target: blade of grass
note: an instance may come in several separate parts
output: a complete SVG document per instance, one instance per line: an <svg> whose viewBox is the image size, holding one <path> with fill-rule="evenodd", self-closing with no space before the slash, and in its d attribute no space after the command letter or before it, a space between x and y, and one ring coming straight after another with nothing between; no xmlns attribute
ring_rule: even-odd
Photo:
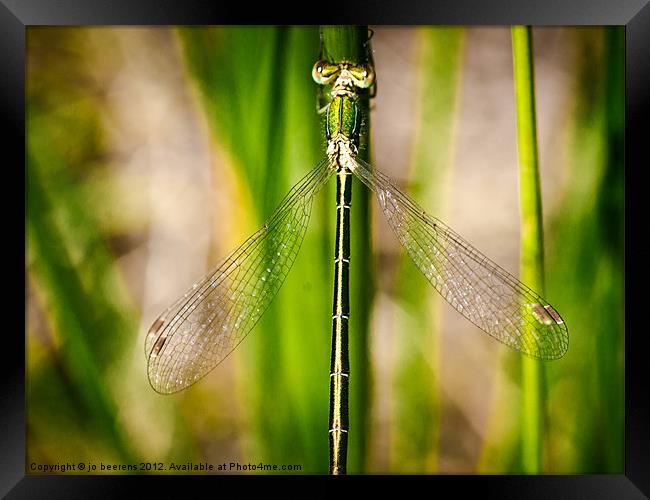
<svg viewBox="0 0 650 500"><path fill-rule="evenodd" d="M439 321L438 316L440 296L421 276L406 254L402 254L397 270L397 283L405 314L396 318L396 330L404 333L396 339L398 352L394 377L394 410L391 445L391 471L403 473L430 473L436 471L440 421L439 368ZM442 214L447 201L444 196L450 180L456 112L458 105L464 30L457 27L419 28L419 77L417 125L409 176L411 191L415 199L424 200L424 206L430 214Z"/></svg>
<svg viewBox="0 0 650 500"><path fill-rule="evenodd" d="M46 165L37 151L43 151L50 136L41 124L32 119L28 122L29 134L27 189L27 242L31 264L29 268L30 278L34 280L37 292L46 307L48 319L61 341L57 353L64 379L75 394L77 419L83 423L81 427L109 443L115 458L125 463L134 462L136 456L120 424L117 405L107 384L111 368L125 349L128 335L138 328L133 311L127 301L119 298L126 296L100 235L93 230L94 224L87 219L74 194L68 187L74 184L67 178L64 166L50 148ZM29 407L28 418L34 426L42 423L39 409L44 400L36 399ZM37 379L28 382L28 388L36 387Z"/></svg>
<svg viewBox="0 0 650 500"><path fill-rule="evenodd" d="M310 70L318 55L318 28L249 28L233 27L229 28L183 28L180 33L188 67L200 90L203 103L218 142L224 146L233 160L233 166L253 201L251 208L259 225L269 215L294 182L316 165L320 158L321 128L315 109L314 85ZM242 437L254 437L244 441L245 456L260 457L269 462L301 464L305 473L327 472L327 406L326 385L328 338L331 297L327 283L331 283L331 254L322 250L331 247L327 229L331 226L330 203L326 203L324 189L315 202L309 227L294 266L278 295L255 329L236 353L245 362L237 377L242 404L249 416L252 431ZM244 423L241 428L243 435L248 427Z"/></svg>
<svg viewBox="0 0 650 500"><path fill-rule="evenodd" d="M517 124L517 136L520 188L521 236L521 280L544 296L543 230L541 192L539 176L535 100L532 31L531 26L512 26L513 59ZM544 403L542 381L544 368L538 360L522 357L522 464L524 472L534 474L540 472L542 465L543 413Z"/></svg>
<svg viewBox="0 0 650 500"><path fill-rule="evenodd" d="M327 469L327 441L323 433L323 425L327 419L326 385L323 385L323 374L328 372L329 324L327 320L331 297L331 292L327 284L331 283L331 244L330 220L334 219L328 189L318 195L314 207L312 217L301 251L302 257L298 259L292 272L294 281L288 281L286 306L295 312L286 318L291 324L284 346L286 359L291 362L291 372L287 373L288 386L299 412L296 417L303 420L304 452L317 467L316 471L324 473ZM318 31L316 27L290 29L284 67L286 74L285 92L287 96L285 107L289 121L286 125L284 136L284 155L282 159L285 163L291 180L299 178L304 172L303 165L307 163L314 165L321 157L319 147L322 140L319 121L315 111L314 84L309 71L317 56L318 48ZM313 313L314 326L306 333L303 312ZM287 428L295 424L286 422ZM333 183L329 183L328 188L334 188ZM300 122L301 126L291 126Z"/></svg>
<svg viewBox="0 0 650 500"><path fill-rule="evenodd" d="M182 460L196 460L195 444L188 438L187 425L170 398L165 404L149 387L142 357L136 301L122 274L133 272L116 258L134 239L132 222L139 216L120 203L120 223L108 215L114 208L121 170L112 160L127 157L111 138L111 126L115 127L115 106L105 85L123 69L122 43L132 43L131 47L168 36L165 29L148 38L154 30L138 30L134 40L123 30L98 30L74 28L36 28L28 33L28 71L26 217L30 312L27 341L27 459L50 463L76 460L122 464L133 463L136 459L159 460L165 456L153 452L168 424L175 429L171 445L159 448ZM101 178L102 189L96 189L97 178ZM159 425L150 426L153 417Z"/></svg>
<svg viewBox="0 0 650 500"><path fill-rule="evenodd" d="M624 466L624 170L623 143L624 111L624 27L592 27L576 29L571 35L577 49L574 58L575 75L573 85L576 90L568 130L569 153L565 195L556 213L563 213L562 222L552 231L558 235L549 242L547 262L554 271L548 278L548 289L573 325L571 345L564 367L549 366L549 426L550 433L549 459L554 472L589 473L622 473Z"/></svg>
<svg viewBox="0 0 650 500"><path fill-rule="evenodd" d="M624 450L624 406L623 335L623 317L611 312L624 310L623 262L624 258L624 178L624 139L625 71L624 63L625 33L623 27L606 27L604 35L605 53L604 111L605 115L604 134L607 146L605 171L600 184L601 194L598 205L599 219L608 222L598 226L602 243L606 251L607 265L603 267L602 281L608 280L609 286L601 288L604 305L603 310L608 312L608 318L604 319L606 338L598 344L598 365L601 390L599 400L603 403L601 435L603 439L602 448L604 452L603 468L606 473L622 473Z"/></svg>

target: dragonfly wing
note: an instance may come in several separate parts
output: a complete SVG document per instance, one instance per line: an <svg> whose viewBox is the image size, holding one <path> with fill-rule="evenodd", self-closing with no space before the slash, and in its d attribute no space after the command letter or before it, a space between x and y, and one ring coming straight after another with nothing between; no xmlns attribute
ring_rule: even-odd
<svg viewBox="0 0 650 500"><path fill-rule="evenodd" d="M376 170L359 158L353 158L355 173L361 181L374 191L389 224L415 264L444 299L466 318L482 330L503 343L536 358L545 359L556 359L564 355L568 347L568 332L566 324L552 306L536 293L489 259L442 222L426 213L412 198L400 191L386 175Z"/></svg>
<svg viewBox="0 0 650 500"><path fill-rule="evenodd" d="M195 284L154 322L145 339L145 353L148 358L148 375L152 387L159 393L173 393L190 386L217 366L243 339L251 330L271 303L292 267L302 242L309 219L314 195L328 180L332 172L328 161L324 160L293 187L273 214L262 227L222 261L220 265Z"/></svg>

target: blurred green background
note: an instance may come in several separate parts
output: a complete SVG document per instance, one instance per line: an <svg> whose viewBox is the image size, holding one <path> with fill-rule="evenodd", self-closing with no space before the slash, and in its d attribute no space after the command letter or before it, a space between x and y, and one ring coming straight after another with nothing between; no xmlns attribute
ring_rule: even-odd
<svg viewBox="0 0 650 500"><path fill-rule="evenodd" d="M172 396L159 396L148 385L143 345L145 332L158 314L261 224L294 182L316 165L323 154L323 128L316 110L316 88L309 71L319 52L318 27L74 28L28 27L27 78L27 464L67 462L124 463L187 461L300 464L304 473L326 473L334 213L334 181L318 195L302 249L283 288L263 319L233 354L193 388ZM546 296L568 323L571 344L565 358L544 364L543 471L551 473L623 473L623 196L624 30L619 28L534 28L537 112L546 248ZM364 187L356 182L353 193L350 453L350 473L512 473L521 471L521 356L474 328L441 299L405 256ZM510 28L374 27L373 46L378 79L370 132L372 163L499 264L517 275L519 243L516 131Z"/></svg>

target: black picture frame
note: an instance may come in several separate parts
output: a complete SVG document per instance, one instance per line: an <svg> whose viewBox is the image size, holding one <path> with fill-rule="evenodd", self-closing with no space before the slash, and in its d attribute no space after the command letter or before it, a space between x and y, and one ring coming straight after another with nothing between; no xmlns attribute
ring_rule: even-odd
<svg viewBox="0 0 650 500"><path fill-rule="evenodd" d="M252 9L250 5L199 0L141 0L137 2L124 0L0 0L1 101L4 126L5 173L18 171L17 165L23 164L25 180L25 28L34 25L110 25L249 24L470 24L481 25L528 24L535 25L625 25L626 51L625 143L626 195L625 246L627 269L637 269L643 247L635 226L644 219L640 209L640 173L650 167L644 124L650 115L650 6L646 0L592 1L477 0L377 2L370 8L346 1L335 16L312 4L303 11L296 7L282 8L275 2L267 2ZM648 336L641 317L645 298L641 290L641 272L626 273L625 338L625 473L620 475L488 476L444 476L410 477L416 481L432 481L430 494L449 488L458 496L474 493L502 498L566 498L613 499L642 498L650 493L650 400L646 386L650 377L646 346ZM244 493L240 479L210 476L170 478L154 476L25 476L25 341L16 328L2 331L5 346L0 379L0 494L12 498L85 498L112 497L132 493L135 481L145 481L148 496L162 488L170 497L173 493L172 483L188 480L210 481L211 494L220 494L213 481L227 484L237 480L238 494ZM5 194L19 191L9 182L5 182ZM384 482L387 478L356 478Z"/></svg>

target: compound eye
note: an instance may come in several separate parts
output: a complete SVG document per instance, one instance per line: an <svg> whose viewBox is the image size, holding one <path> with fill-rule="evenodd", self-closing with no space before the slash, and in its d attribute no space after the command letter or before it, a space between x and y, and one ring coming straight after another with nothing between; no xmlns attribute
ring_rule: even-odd
<svg viewBox="0 0 650 500"><path fill-rule="evenodd" d="M314 65L312 71L312 76L315 82L321 85L326 85L331 83L335 78L338 74L340 70L339 66L323 60L318 60Z"/></svg>
<svg viewBox="0 0 650 500"><path fill-rule="evenodd" d="M363 65L357 66L350 68L350 72L353 78L355 85L360 88L365 89L369 88L374 84L375 80L375 75L373 67L370 65L367 64Z"/></svg>

